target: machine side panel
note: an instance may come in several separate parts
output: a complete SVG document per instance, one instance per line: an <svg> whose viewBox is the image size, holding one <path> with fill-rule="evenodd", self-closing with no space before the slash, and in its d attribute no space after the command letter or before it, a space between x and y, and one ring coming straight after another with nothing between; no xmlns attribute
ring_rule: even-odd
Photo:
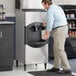
<svg viewBox="0 0 76 76"><path fill-rule="evenodd" d="M19 10L17 10L16 13L16 60L20 61L20 62L24 63L25 58L24 55L25 57L24 52L25 54L24 48L25 50L24 45L24 26L25 22L25 18L24 14L25 16L24 12L23 12Z"/></svg>

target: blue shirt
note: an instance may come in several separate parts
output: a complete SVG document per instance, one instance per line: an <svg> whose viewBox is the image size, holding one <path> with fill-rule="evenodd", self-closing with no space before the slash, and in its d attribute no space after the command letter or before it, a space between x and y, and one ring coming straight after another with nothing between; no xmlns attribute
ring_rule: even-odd
<svg viewBox="0 0 76 76"><path fill-rule="evenodd" d="M49 31L50 31L54 28L59 27L57 26L62 26L67 25L67 20L64 12L62 8L61 7L54 4L52 4L47 11L47 17L46 21L47 23L46 30Z"/></svg>

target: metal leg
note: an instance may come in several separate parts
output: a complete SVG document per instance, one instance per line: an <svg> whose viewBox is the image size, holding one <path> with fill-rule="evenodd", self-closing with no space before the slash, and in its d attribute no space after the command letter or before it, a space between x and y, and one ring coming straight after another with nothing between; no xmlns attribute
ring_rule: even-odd
<svg viewBox="0 0 76 76"><path fill-rule="evenodd" d="M35 64L36 68L37 70L37 64Z"/></svg>
<svg viewBox="0 0 76 76"><path fill-rule="evenodd" d="M37 64L34 65L37 67Z"/></svg>
<svg viewBox="0 0 76 76"><path fill-rule="evenodd" d="M26 64L24 64L24 71L26 71Z"/></svg>
<svg viewBox="0 0 76 76"><path fill-rule="evenodd" d="M44 63L45 71L47 67L47 63Z"/></svg>
<svg viewBox="0 0 76 76"><path fill-rule="evenodd" d="M16 67L18 67L18 60L16 60Z"/></svg>

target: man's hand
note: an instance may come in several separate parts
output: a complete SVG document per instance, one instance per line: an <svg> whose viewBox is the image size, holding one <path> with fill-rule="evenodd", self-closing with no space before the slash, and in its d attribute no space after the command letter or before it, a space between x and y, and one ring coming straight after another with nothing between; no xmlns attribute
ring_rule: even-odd
<svg viewBox="0 0 76 76"><path fill-rule="evenodd" d="M50 33L46 30L45 31L42 37L43 40L48 40L49 38Z"/></svg>
<svg viewBox="0 0 76 76"><path fill-rule="evenodd" d="M43 22L43 26L46 26L48 24L45 22Z"/></svg>

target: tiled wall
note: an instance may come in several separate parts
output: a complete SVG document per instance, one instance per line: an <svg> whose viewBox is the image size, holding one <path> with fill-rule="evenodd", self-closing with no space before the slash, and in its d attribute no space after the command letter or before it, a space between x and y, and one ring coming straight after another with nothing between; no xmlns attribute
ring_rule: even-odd
<svg viewBox="0 0 76 76"><path fill-rule="evenodd" d="M76 0L53 0L53 2L60 5L63 4L69 4L76 5Z"/></svg>
<svg viewBox="0 0 76 76"><path fill-rule="evenodd" d="M0 0L0 4L3 4L6 11L6 16L10 16L8 15L12 16L13 15L14 17L15 13L15 0Z"/></svg>

